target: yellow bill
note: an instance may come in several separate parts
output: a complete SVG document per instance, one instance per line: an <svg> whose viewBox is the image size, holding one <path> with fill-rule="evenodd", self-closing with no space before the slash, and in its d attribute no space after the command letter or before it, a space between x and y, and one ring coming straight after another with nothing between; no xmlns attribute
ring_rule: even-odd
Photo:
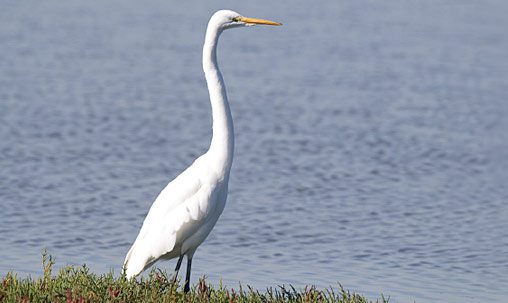
<svg viewBox="0 0 508 303"><path fill-rule="evenodd" d="M239 20L248 24L260 24L265 25L280 26L283 24L281 23L263 19L244 17L240 17Z"/></svg>

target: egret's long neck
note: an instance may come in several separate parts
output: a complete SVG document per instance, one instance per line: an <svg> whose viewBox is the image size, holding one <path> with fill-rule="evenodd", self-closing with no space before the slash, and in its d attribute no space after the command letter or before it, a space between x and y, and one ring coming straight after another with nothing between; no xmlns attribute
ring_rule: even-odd
<svg viewBox="0 0 508 303"><path fill-rule="evenodd" d="M232 163L234 147L234 136L233 123L223 79L217 64L216 50L220 31L215 25L209 24L207 29L203 51L203 67L210 96L213 119L213 133L210 148L208 152L213 159L218 169L222 170L224 173L228 173Z"/></svg>

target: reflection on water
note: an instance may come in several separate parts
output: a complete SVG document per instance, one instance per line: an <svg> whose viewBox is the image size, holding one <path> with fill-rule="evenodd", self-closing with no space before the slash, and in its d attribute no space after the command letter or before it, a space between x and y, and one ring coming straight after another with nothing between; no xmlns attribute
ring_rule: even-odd
<svg viewBox="0 0 508 303"><path fill-rule="evenodd" d="M303 1L247 4L225 1L220 4L248 15L282 21L284 27L231 30L223 35L219 55L231 99L236 131L236 153L227 208L211 236L196 253L194 278L204 274L234 287L239 280L259 288L279 284L343 285L374 297L384 292L395 302L503 301L508 295L508 218L506 106L507 64L506 19L499 8L507 4L398 1L383 3L347 1L312 4ZM148 6L133 1L72 3L50 2L4 2L0 20L0 205L0 274L12 269L23 274L41 274L40 251L45 246L57 259L57 265L87 263L95 272L118 271L153 199L166 183L206 150L210 134L210 110L199 60L204 27L216 4L172 4L162 0Z"/></svg>

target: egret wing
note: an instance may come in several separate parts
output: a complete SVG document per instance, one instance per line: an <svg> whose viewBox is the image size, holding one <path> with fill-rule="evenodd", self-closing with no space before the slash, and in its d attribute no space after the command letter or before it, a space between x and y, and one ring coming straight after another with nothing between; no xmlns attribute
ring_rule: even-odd
<svg viewBox="0 0 508 303"><path fill-rule="evenodd" d="M208 184L204 184L199 177L198 169L193 165L166 186L152 205L145 219L142 227L133 245L127 255L124 265L126 268L126 273L128 277L137 275L154 262L161 257L169 253L199 227L201 222L208 212L210 197L214 190Z"/></svg>

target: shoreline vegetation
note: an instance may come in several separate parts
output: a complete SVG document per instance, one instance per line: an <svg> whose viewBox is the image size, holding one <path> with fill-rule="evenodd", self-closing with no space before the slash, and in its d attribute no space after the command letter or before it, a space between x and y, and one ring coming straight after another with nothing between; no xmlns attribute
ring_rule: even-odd
<svg viewBox="0 0 508 303"><path fill-rule="evenodd" d="M148 277L143 277L136 280L127 280L124 275L115 278L112 272L106 274L98 275L90 272L86 265L80 266L68 266L60 269L56 275L51 274L55 260L44 251L42 257L44 273L42 277L36 278L29 277L21 279L11 272L0 278L0 302L19 302L23 303L44 302L83 303L114 302L130 303L147 302L223 302L227 303L240 302L244 303L257 302L303 302L356 303L387 303L388 299L383 296L375 301L368 300L363 296L344 290L340 284L338 289L329 288L324 290L318 290L312 285L298 291L292 286L281 286L273 287L261 292L248 286L244 287L240 285L238 289L226 288L221 283L215 288L202 277L192 288L189 293L185 294L179 284L171 279L172 275L158 269L152 269Z"/></svg>

